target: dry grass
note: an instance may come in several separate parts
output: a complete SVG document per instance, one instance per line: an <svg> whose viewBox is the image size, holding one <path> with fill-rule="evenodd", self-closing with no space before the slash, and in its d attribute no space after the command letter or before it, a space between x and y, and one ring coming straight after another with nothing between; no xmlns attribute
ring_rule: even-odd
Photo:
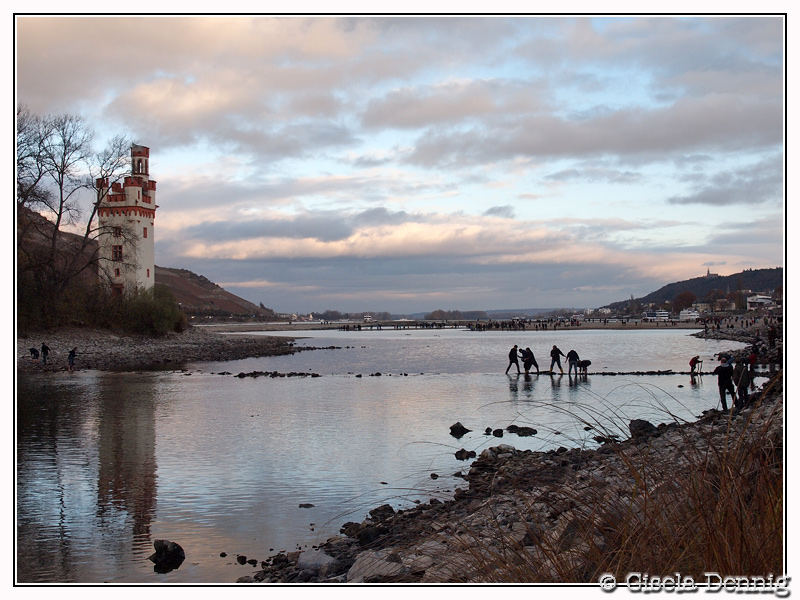
<svg viewBox="0 0 800 600"><path fill-rule="evenodd" d="M619 445L614 472L604 471L604 478L613 484L601 483L594 486L560 486L544 494L519 491L517 506L523 505L517 518L525 529L511 536L507 527L497 523L497 537L489 544L485 532L462 540L470 555L470 580L488 582L545 582L596 583L603 573L611 573L621 582L631 571L660 576L679 574L701 580L707 571L727 575L778 575L784 573L784 484L782 428L775 423L783 414L756 423L757 406L770 394L781 393L781 373L755 403L756 408L746 417L700 430L680 429L682 437L672 454L632 451L629 446ZM543 525L543 513L561 515L548 525Z"/></svg>

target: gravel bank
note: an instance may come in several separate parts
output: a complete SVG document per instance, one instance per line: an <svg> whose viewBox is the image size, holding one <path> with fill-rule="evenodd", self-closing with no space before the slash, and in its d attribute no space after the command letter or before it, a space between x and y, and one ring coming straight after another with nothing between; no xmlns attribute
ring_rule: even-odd
<svg viewBox="0 0 800 600"><path fill-rule="evenodd" d="M92 369L99 370L132 370L168 366L179 367L183 362L235 360L252 357L274 356L294 353L302 349L294 346L294 339L264 336L225 335L198 328L190 328L180 333L173 333L157 338L112 333L107 331L74 328L66 329L31 334L24 338L17 338L17 371L60 371L68 368L68 353L73 347L77 347L76 370ZM44 342L50 349L47 366L31 358L30 348L40 349Z"/></svg>

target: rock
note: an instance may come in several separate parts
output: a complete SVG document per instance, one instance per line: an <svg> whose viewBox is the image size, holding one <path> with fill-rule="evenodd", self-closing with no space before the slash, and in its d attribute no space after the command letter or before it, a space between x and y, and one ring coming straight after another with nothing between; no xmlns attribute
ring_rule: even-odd
<svg viewBox="0 0 800 600"><path fill-rule="evenodd" d="M299 503L299 508L311 508L315 507L315 505L310 503L301 503L300 505Z"/></svg>
<svg viewBox="0 0 800 600"><path fill-rule="evenodd" d="M352 522L353 521L344 523L339 531L348 537L355 538L362 527L360 523Z"/></svg>
<svg viewBox="0 0 800 600"><path fill-rule="evenodd" d="M476 451L468 451L463 448L455 452L455 458L458 460L465 460L476 457Z"/></svg>
<svg viewBox="0 0 800 600"><path fill-rule="evenodd" d="M185 553L182 547L177 543L167 540L160 539L154 541L155 553L148 557L154 564L154 570L159 573L166 573L179 568L185 559Z"/></svg>
<svg viewBox="0 0 800 600"><path fill-rule="evenodd" d="M373 543L380 538L380 537L389 533L389 529L386 527L377 527L369 526L357 531L356 537L361 546L367 546Z"/></svg>
<svg viewBox="0 0 800 600"><path fill-rule="evenodd" d="M329 565L333 565L338 560L322 551L316 550L308 550L301 553L298 559L297 565L302 570L320 571L324 567L326 571L330 569Z"/></svg>
<svg viewBox="0 0 800 600"><path fill-rule="evenodd" d="M380 522L392 517L395 513L394 508L388 504L384 504L372 510L369 513L371 518L375 521Z"/></svg>
<svg viewBox="0 0 800 600"><path fill-rule="evenodd" d="M523 426L519 426L512 424L507 427L506 429L509 433L513 433L519 436L524 437L536 435L538 432L537 430L531 427Z"/></svg>
<svg viewBox="0 0 800 600"><path fill-rule="evenodd" d="M462 437L467 433L472 431L463 426L460 422L456 422L456 423L450 426L450 435L458 439Z"/></svg>
<svg viewBox="0 0 800 600"><path fill-rule="evenodd" d="M648 421L640 419L635 419L630 421L629 428L632 438L639 438L651 436L657 432L657 428L653 424Z"/></svg>
<svg viewBox="0 0 800 600"><path fill-rule="evenodd" d="M400 575L404 570L402 563L398 561L387 552L378 550L369 550L359 554L354 563L347 573L346 581L352 583L359 583L374 579L392 577Z"/></svg>
<svg viewBox="0 0 800 600"><path fill-rule="evenodd" d="M492 431L492 435L496 437L503 437L503 430L498 428Z"/></svg>

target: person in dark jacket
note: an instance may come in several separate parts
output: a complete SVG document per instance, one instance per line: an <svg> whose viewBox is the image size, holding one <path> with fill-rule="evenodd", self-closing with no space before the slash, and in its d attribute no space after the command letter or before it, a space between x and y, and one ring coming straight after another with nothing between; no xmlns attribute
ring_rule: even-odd
<svg viewBox="0 0 800 600"><path fill-rule="evenodd" d="M531 366L535 366L538 376L539 372L539 367L534 355L532 351L528 346L523 352L523 366L526 374L528 374Z"/></svg>
<svg viewBox="0 0 800 600"><path fill-rule="evenodd" d="M566 359L568 363L568 374L571 375L574 367L575 375L578 375L579 369L579 363L580 359L578 353L572 348L566 355Z"/></svg>
<svg viewBox="0 0 800 600"><path fill-rule="evenodd" d="M732 406L736 404L736 391L732 380L734 371L732 365L728 361L728 357L720 356L720 365L712 372L718 376L718 383L719 393L723 411L727 411L728 409L726 398L726 393L730 393L732 400Z"/></svg>
<svg viewBox="0 0 800 600"><path fill-rule="evenodd" d="M748 366L745 362L743 357L736 358L736 363L733 369L733 375L732 380L736 387L738 398L735 404L738 408L743 408L749 403L749 397L748 388L751 383L751 379Z"/></svg>
<svg viewBox="0 0 800 600"><path fill-rule="evenodd" d="M509 352L508 356L509 360L509 364L505 372L507 375L512 365L516 366L517 373L519 374L521 373L519 364L518 359L518 346L514 345L512 349Z"/></svg>
<svg viewBox="0 0 800 600"><path fill-rule="evenodd" d="M563 369L561 365L560 358L561 356L565 356L561 350L554 344L550 354L551 358L550 373L551 375L553 372L553 366L557 364L561 374L563 375Z"/></svg>

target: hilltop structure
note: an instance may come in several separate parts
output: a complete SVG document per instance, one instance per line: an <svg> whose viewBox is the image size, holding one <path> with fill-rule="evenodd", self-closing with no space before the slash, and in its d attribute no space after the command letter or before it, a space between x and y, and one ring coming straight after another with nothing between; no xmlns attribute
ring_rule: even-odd
<svg viewBox="0 0 800 600"><path fill-rule="evenodd" d="M131 145L131 174L125 177L122 183L116 182L110 185L107 178L97 179L97 185L99 198L98 219L100 228L99 243L100 269L114 294L120 295L132 293L138 289L148 289L154 286L155 273L154 254L154 224L156 209L156 182L149 177L149 148L141 145Z"/></svg>

